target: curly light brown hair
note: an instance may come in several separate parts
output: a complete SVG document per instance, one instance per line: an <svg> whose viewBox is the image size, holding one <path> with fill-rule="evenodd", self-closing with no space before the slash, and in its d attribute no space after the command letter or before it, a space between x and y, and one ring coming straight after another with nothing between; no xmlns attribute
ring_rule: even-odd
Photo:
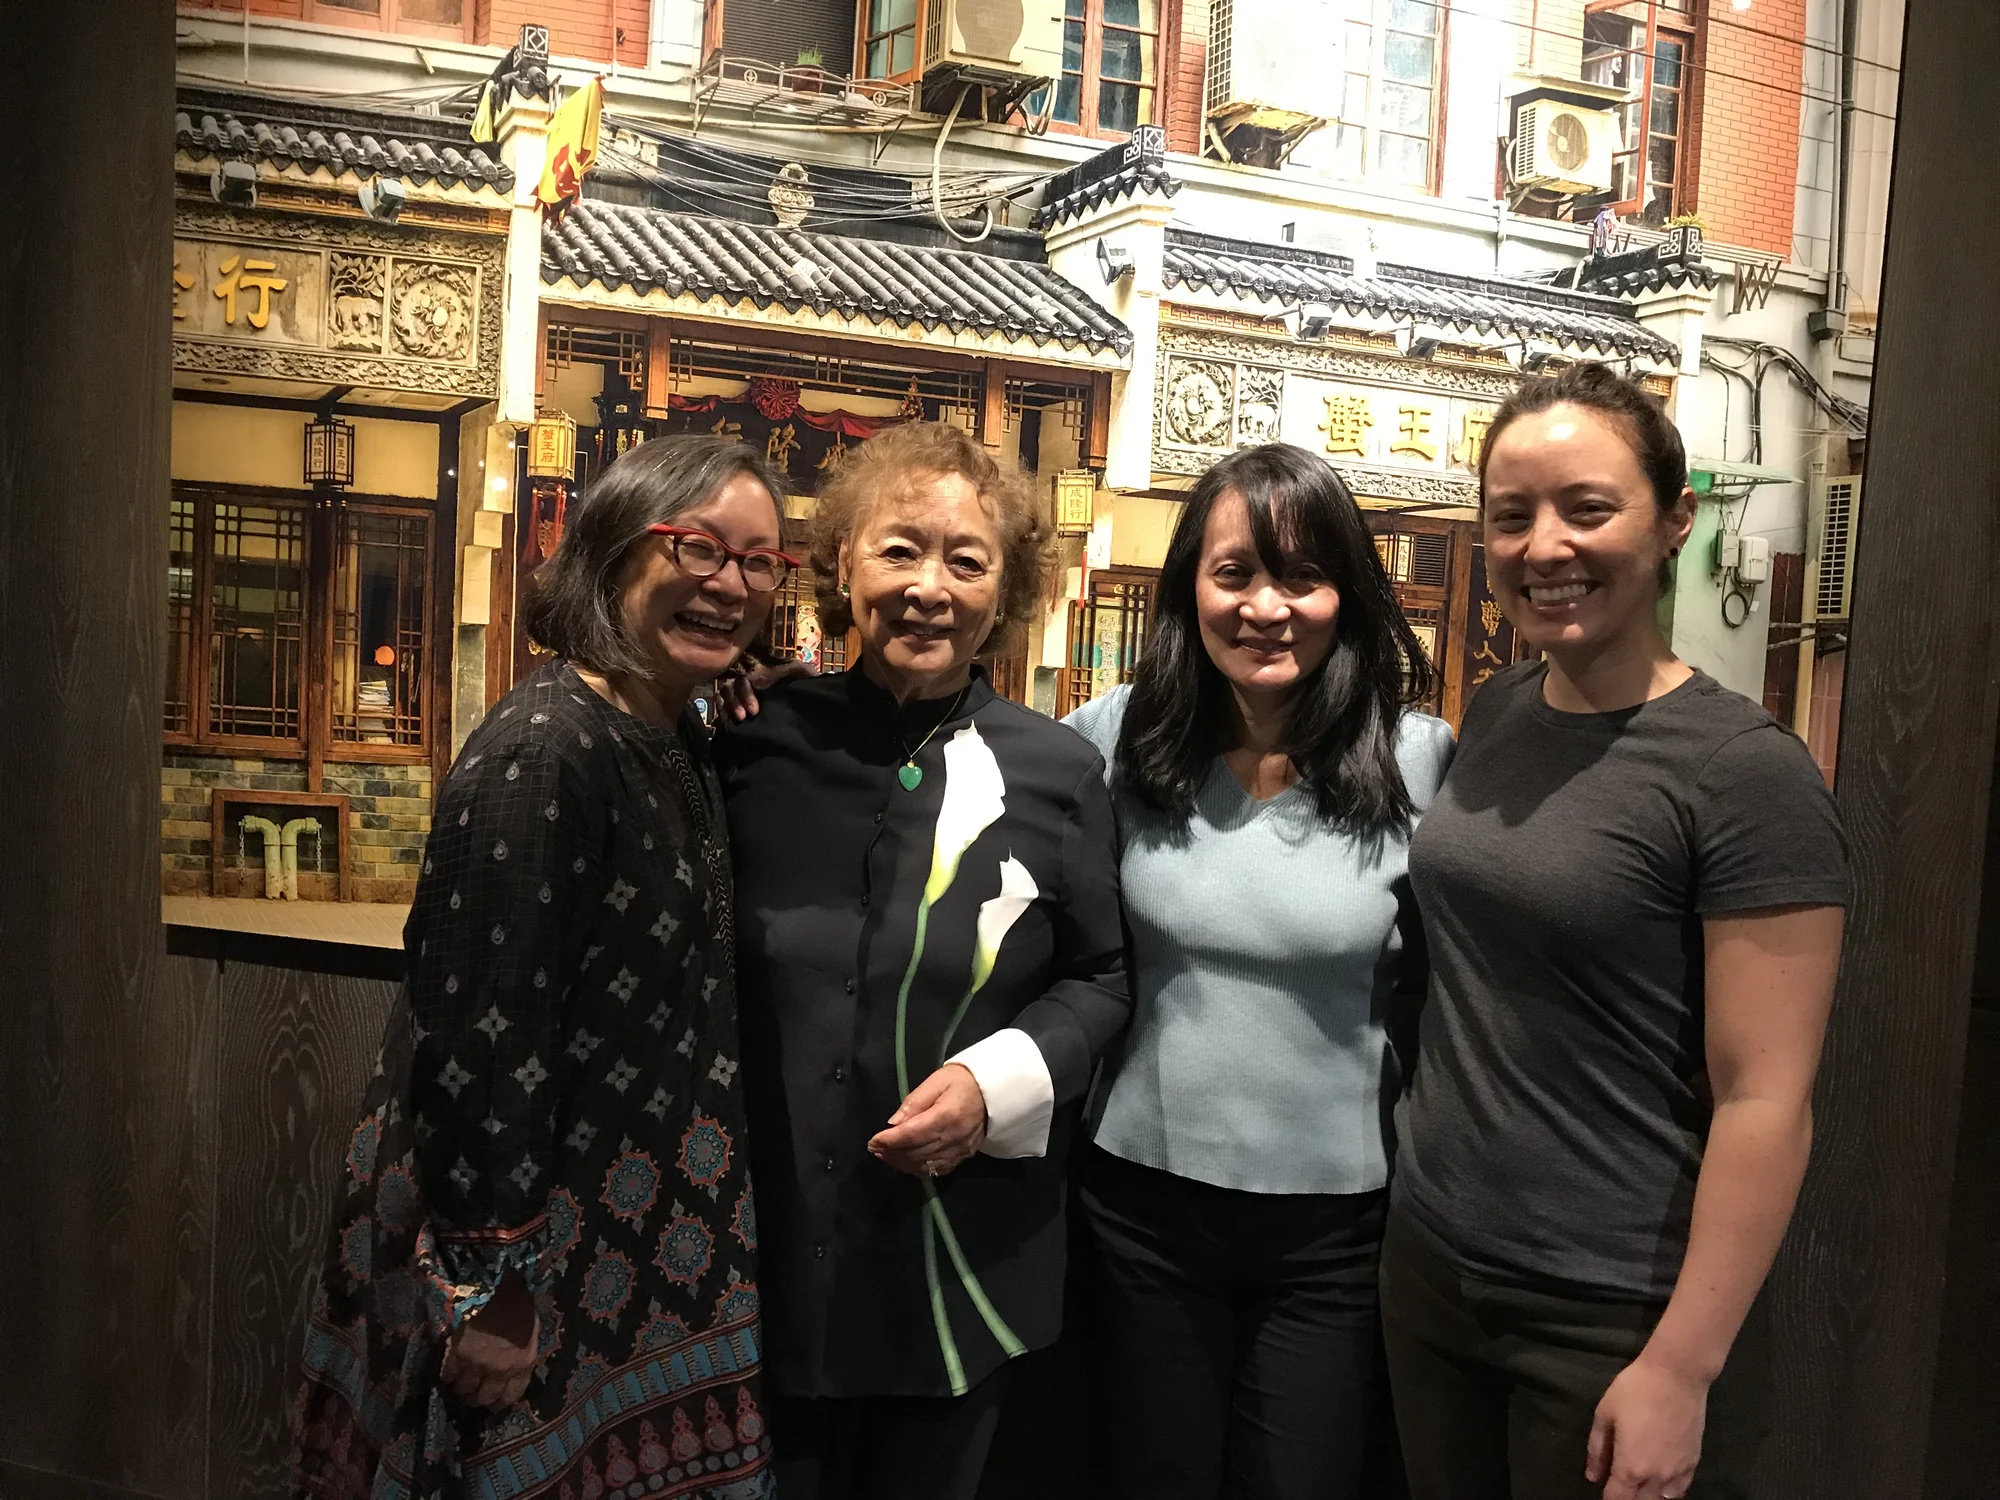
<svg viewBox="0 0 2000 1500"><path fill-rule="evenodd" d="M1015 465L999 462L975 437L954 425L924 421L891 426L853 449L823 487L810 527L808 547L822 629L831 635L845 631L854 624L849 601L840 594L839 549L863 522L877 499L907 496L926 480L955 473L972 485L999 522L1003 545L999 597L1000 622L979 649L981 656L996 653L1023 633L1035 605L1048 595L1052 580L1053 532L1045 506L1032 480Z"/></svg>

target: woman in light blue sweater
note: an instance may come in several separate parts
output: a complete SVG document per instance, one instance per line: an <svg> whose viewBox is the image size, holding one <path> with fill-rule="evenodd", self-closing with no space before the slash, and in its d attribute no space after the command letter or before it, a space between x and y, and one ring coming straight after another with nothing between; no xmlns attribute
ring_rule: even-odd
<svg viewBox="0 0 2000 1500"><path fill-rule="evenodd" d="M1440 784L1453 747L1449 727L1406 706L1429 695L1432 670L1402 615L1357 505L1329 464L1296 446L1270 445L1235 453L1212 468L1191 493L1162 567L1154 633L1133 681L1069 718L1103 753L1118 815L1136 1005L1134 1022L1099 1086L1081 1193L1091 1232L1099 1410L1112 1495L1138 1500L1342 1500L1359 1495L1377 1377L1375 1284L1390 1155L1383 1128L1398 1077L1386 1030L1392 997L1422 983L1404 943L1415 922L1405 860L1410 830Z"/></svg>

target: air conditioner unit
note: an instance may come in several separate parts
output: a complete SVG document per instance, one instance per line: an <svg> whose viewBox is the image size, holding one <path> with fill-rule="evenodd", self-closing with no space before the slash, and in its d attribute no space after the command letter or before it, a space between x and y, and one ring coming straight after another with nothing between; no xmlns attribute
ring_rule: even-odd
<svg viewBox="0 0 2000 1500"><path fill-rule="evenodd" d="M1819 476L1811 485L1809 501L1809 540L1802 614L1807 622L1848 620L1851 612L1852 575L1861 496L1861 475Z"/></svg>
<svg viewBox="0 0 2000 1500"><path fill-rule="evenodd" d="M1346 81L1342 53L1345 30L1339 0L1293 0L1283 7L1258 5L1244 0L1215 0L1210 15L1205 102L1205 116L1226 131L1242 125L1282 132L1338 117Z"/></svg>
<svg viewBox="0 0 2000 1500"><path fill-rule="evenodd" d="M1060 0L930 0L924 10L922 73L926 76L950 69L973 81L985 78L998 82L1052 80L1061 77L1064 18Z"/></svg>
<svg viewBox="0 0 2000 1500"><path fill-rule="evenodd" d="M1613 110L1588 108L1571 102L1540 98L1517 104L1514 117L1514 131L1509 153L1510 178L1515 186L1543 188L1562 193L1594 193L1608 191L1613 183L1613 159L1618 140L1618 126Z"/></svg>

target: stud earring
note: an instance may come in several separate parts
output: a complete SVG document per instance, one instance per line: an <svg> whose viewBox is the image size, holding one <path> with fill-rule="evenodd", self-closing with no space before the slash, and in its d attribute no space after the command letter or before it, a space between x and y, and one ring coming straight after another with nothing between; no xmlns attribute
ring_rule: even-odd
<svg viewBox="0 0 2000 1500"><path fill-rule="evenodd" d="M850 598L850 590L848 585L843 582L838 589L839 596L844 600Z"/></svg>

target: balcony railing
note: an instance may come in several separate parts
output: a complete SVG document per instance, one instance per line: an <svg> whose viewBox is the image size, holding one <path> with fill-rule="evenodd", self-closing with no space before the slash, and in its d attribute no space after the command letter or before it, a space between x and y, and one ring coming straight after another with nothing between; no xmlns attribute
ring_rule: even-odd
<svg viewBox="0 0 2000 1500"><path fill-rule="evenodd" d="M852 79L818 67L773 64L756 59L716 53L690 78L696 132L709 112L721 105L753 112L771 112L802 121L892 131L919 112L918 84Z"/></svg>

